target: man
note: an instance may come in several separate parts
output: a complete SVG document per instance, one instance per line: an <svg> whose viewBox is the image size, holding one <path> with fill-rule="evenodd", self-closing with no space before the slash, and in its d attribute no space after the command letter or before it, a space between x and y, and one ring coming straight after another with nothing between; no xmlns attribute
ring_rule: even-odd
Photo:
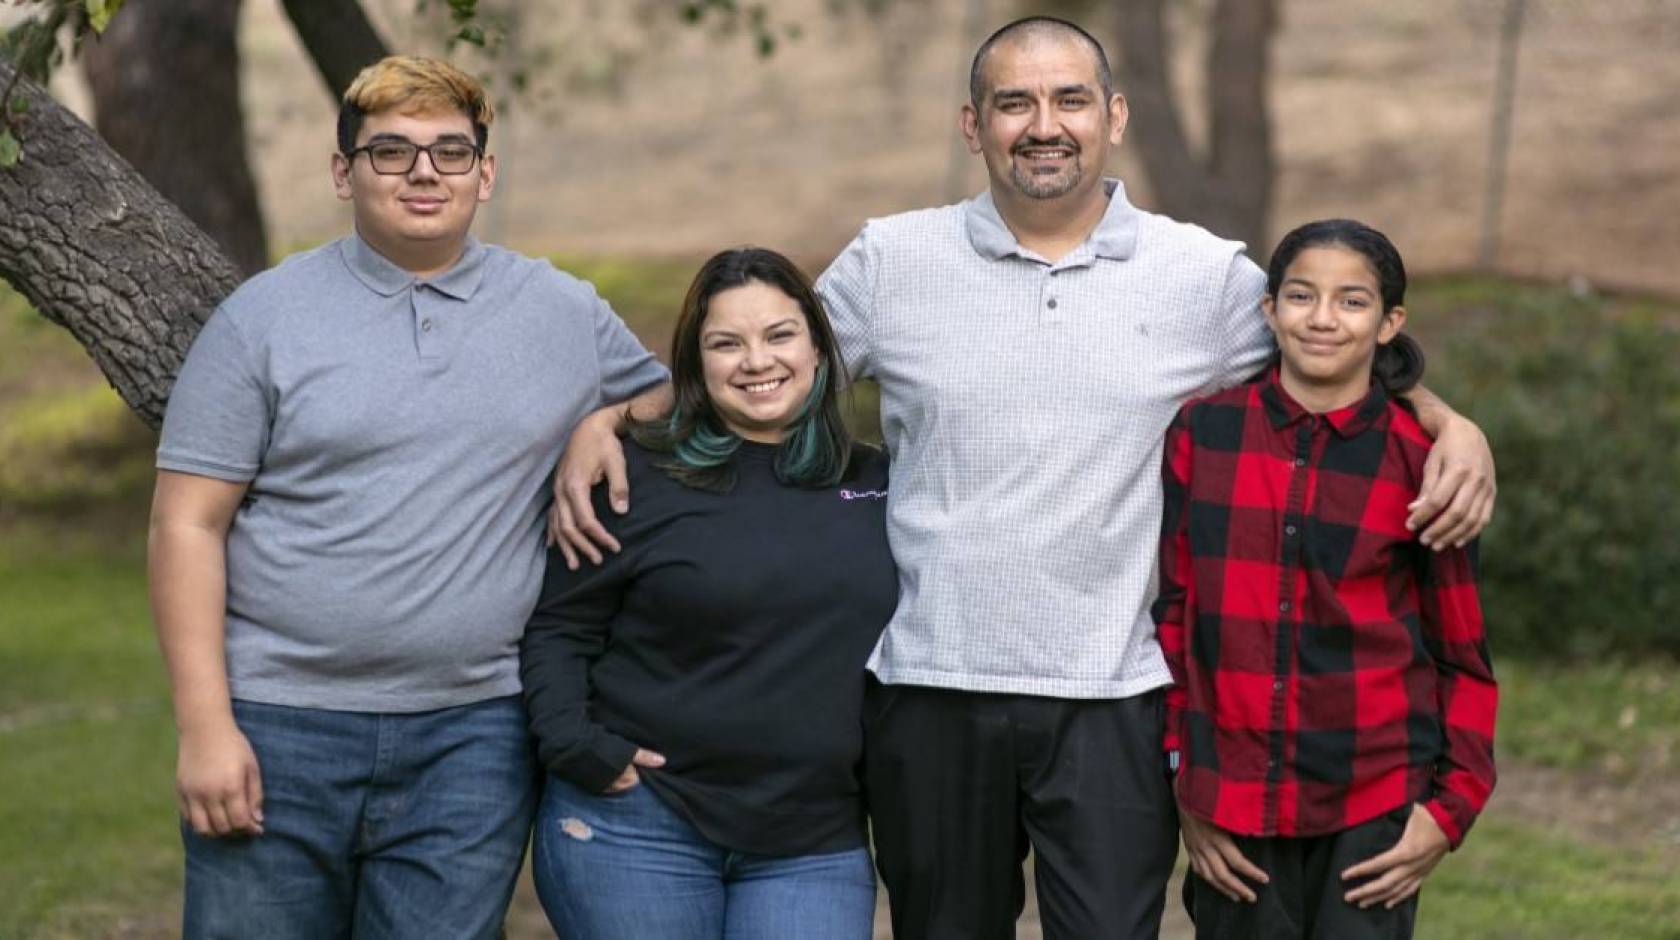
<svg viewBox="0 0 1680 940"><path fill-rule="evenodd" d="M517 643L542 581L544 479L580 416L663 383L667 375L590 287L541 262L476 242L468 233L477 206L492 196L496 159L484 151L493 114L480 83L441 61L392 56L363 71L344 96L331 172L336 194L354 205L354 234L288 260L242 285L204 326L177 381L162 433L150 537L150 575L155 621L172 684L179 743L177 782L186 854L184 934L189 937L497 937L525 848L538 779L518 692Z"/></svg>
<svg viewBox="0 0 1680 940"><path fill-rule="evenodd" d="M871 221L818 281L852 374L880 381L882 422L893 464L887 526L902 585L898 609L869 664L875 678L865 707L868 796L881 874L889 890L895 938L1010 938L1024 898L1021 863L1031 845L1045 936L1082 939L1156 937L1176 845L1176 818L1161 743L1162 688L1171 682L1149 617L1161 515L1161 437L1180 403L1191 395L1240 382L1260 369L1271 349L1258 303L1265 278L1235 243L1130 206L1120 183L1100 175L1127 122L1100 45L1073 23L1036 16L1000 28L976 53L960 131L988 168L989 191L964 204ZM1439 442L1433 479L1411 522L1435 520L1424 535L1441 545L1469 538L1491 511L1491 458L1478 430L1425 393L1416 402ZM607 475L616 505L626 500L606 414L579 428L563 465L558 527L571 550L589 556L610 544L587 511L587 485Z"/></svg>

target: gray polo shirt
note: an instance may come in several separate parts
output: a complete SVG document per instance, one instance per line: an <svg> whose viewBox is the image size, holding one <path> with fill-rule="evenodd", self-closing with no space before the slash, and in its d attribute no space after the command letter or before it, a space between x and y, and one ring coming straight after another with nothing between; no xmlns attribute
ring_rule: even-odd
<svg viewBox="0 0 1680 940"><path fill-rule="evenodd" d="M893 459L887 526L901 581L900 603L869 664L883 682L1073 698L1127 697L1171 682L1147 611L1154 594L1161 511L1160 461L1163 435L1181 401L1238 382L1260 369L1272 345L1258 306L1265 277L1241 252L1241 245L1129 205L1119 181L1109 180L1109 209L1087 241L1054 265L1017 244L987 193L965 203L871 220L823 275L818 284L852 375L880 381L883 431Z"/></svg>
<svg viewBox="0 0 1680 940"><path fill-rule="evenodd" d="M594 408L630 397L666 378L665 371L588 285L538 260L472 241L452 270L422 283L352 236L288 259L244 284L212 315L190 351L169 403L156 464L163 469L250 484L227 537L226 660L234 698L270 703L351 711L408 712L453 706L518 692L517 643L540 588L545 557L542 530L547 478L574 424Z"/></svg>

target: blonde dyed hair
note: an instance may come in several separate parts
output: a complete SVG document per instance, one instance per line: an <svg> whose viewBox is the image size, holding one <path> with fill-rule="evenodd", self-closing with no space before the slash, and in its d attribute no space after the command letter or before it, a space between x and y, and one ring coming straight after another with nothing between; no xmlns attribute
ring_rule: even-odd
<svg viewBox="0 0 1680 940"><path fill-rule="evenodd" d="M338 120L338 144L341 153L348 153L353 149L365 115L391 111L409 115L437 111L457 111L471 120L477 142L481 148L487 145L489 127L494 121L494 109L480 81L447 62L418 56L393 55L363 69L344 93Z"/></svg>

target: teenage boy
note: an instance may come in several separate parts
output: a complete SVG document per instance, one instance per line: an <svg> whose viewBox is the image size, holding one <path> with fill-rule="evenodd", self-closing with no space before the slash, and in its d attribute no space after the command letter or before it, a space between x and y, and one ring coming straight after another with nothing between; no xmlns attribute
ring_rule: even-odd
<svg viewBox="0 0 1680 940"><path fill-rule="evenodd" d="M338 197L354 205L355 232L253 278L226 300L201 331L176 384L161 437L150 537L150 576L155 622L172 684L178 739L177 785L186 855L184 934L189 937L498 937L534 814L536 773L519 694L517 644L542 582L544 481L572 427L587 413L665 382L666 373L589 286L541 262L474 241L468 227L495 184L495 158L484 151L493 113L480 83L444 62L393 56L363 71L343 98L330 174Z"/></svg>

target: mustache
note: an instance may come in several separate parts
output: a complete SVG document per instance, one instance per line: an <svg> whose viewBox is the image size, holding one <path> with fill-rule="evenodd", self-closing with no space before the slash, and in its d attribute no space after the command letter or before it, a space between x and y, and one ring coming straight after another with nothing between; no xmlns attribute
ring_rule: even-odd
<svg viewBox="0 0 1680 940"><path fill-rule="evenodd" d="M1052 138L1028 138L1011 147L1011 154L1019 154L1029 148L1056 147L1066 149L1078 154L1081 149L1077 143L1070 138L1064 136Z"/></svg>

